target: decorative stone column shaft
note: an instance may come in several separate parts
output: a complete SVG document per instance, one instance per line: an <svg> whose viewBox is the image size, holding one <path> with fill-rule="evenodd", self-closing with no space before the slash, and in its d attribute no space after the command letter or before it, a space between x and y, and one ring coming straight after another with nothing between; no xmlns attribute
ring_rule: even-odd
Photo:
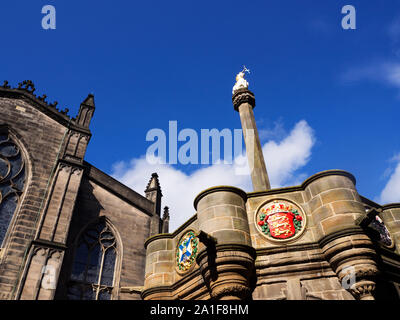
<svg viewBox="0 0 400 320"><path fill-rule="evenodd" d="M268 190L271 188L263 155L255 120L253 109L255 106L255 98L253 93L246 88L242 88L235 91L232 98L234 109L239 112L246 148L248 162L251 173L252 182L254 191L261 191Z"/></svg>

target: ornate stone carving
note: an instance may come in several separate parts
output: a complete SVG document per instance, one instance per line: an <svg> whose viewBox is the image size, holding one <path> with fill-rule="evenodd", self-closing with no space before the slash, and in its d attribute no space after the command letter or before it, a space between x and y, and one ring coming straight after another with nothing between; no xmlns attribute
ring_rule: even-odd
<svg viewBox="0 0 400 320"><path fill-rule="evenodd" d="M194 266L196 259L198 248L198 239L195 234L194 230L189 230L183 235L178 243L176 250L176 269L178 273L183 273L188 271Z"/></svg>
<svg viewBox="0 0 400 320"><path fill-rule="evenodd" d="M60 111L60 113L65 114L63 115L68 115L69 110L70 109L66 108L65 109Z"/></svg>
<svg viewBox="0 0 400 320"><path fill-rule="evenodd" d="M65 110L57 109L58 102L54 100L53 104L46 101L47 97L46 93L40 96L35 94L36 89L32 80L25 80L19 83L17 88L11 88L8 81L4 81L3 85L0 88L16 90L23 91L29 94L40 103L44 104L51 109L55 109L59 114L66 116L70 118L68 114L69 110L68 108L63 109ZM76 120L73 118L71 118L71 120Z"/></svg>
<svg viewBox="0 0 400 320"><path fill-rule="evenodd" d="M254 109L255 105L255 97L253 93L249 90L245 88L241 88L243 89L238 89L235 93L232 98L232 100L234 107L235 110L238 111L239 106L244 103L249 103Z"/></svg>
<svg viewBox="0 0 400 320"><path fill-rule="evenodd" d="M228 244L222 245L209 246L207 249L200 252L197 259L204 281L208 289L210 294L213 299L228 299L232 300L237 299L245 299L249 297L252 289L252 280L254 276L254 263L255 253L253 248L243 245Z"/></svg>
<svg viewBox="0 0 400 320"><path fill-rule="evenodd" d="M233 88L232 93L233 94L240 89L247 89L249 85L249 84L244 78L246 72L250 73L250 70L249 70L244 66L242 71L237 74L236 77L236 82Z"/></svg>
<svg viewBox="0 0 400 320"><path fill-rule="evenodd" d="M234 297L241 299L245 299L250 295L251 291L249 287L245 285L237 284L236 285L232 285L222 286L215 288L216 289L211 292L211 297L216 300L231 299Z"/></svg>
<svg viewBox="0 0 400 320"><path fill-rule="evenodd" d="M261 205L256 212L255 218L256 228L260 232L269 240L279 242L291 241L297 238L304 232L306 223L306 216L301 207L288 200L272 200Z"/></svg>
<svg viewBox="0 0 400 320"><path fill-rule="evenodd" d="M379 273L376 261L377 257L371 241L361 230L349 229L347 234L342 231L337 233L337 237L333 234L329 236L330 241L323 241L322 251L342 284L344 277L349 276L354 278L355 283L349 288L345 288L357 299L364 299L366 294L369 299L374 299L372 294L375 287L375 277ZM361 288L367 284L366 290ZM367 294L367 288L370 292Z"/></svg>
<svg viewBox="0 0 400 320"><path fill-rule="evenodd" d="M376 215L372 220L368 226L370 228L376 232L374 233L377 233L376 239L380 244L389 248L393 248L394 246L394 241L389 231L385 225L383 221L379 216L380 215Z"/></svg>
<svg viewBox="0 0 400 320"><path fill-rule="evenodd" d="M9 83L9 82L5 80L2 86L2 87L6 89L10 89L11 88L8 83Z"/></svg>
<svg viewBox="0 0 400 320"><path fill-rule="evenodd" d="M24 90L32 94L33 94L35 90L36 90L32 81L30 80L24 80L18 84L18 89Z"/></svg>
<svg viewBox="0 0 400 320"><path fill-rule="evenodd" d="M365 280L367 281L362 281L358 282L351 287L350 291L357 299L362 300L374 300L373 293L375 289L375 283L371 281Z"/></svg>

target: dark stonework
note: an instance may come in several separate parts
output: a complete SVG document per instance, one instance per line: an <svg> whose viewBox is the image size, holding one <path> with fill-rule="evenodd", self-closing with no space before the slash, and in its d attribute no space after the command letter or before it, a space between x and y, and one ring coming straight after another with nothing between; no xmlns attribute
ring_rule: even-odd
<svg viewBox="0 0 400 320"><path fill-rule="evenodd" d="M95 109L94 96L90 94L82 103L76 118L68 117L68 109L60 110L56 108L57 102L51 104L46 101L47 95L35 95L36 90L32 81L23 81L14 89L6 80L0 88L0 129L9 135L22 151L27 176L20 203L15 211L6 236L0 249L0 299L66 299L68 286L75 257L77 238L89 224L102 219L110 226L117 242L117 253L111 299L139 299L144 280L145 255L144 242L150 235L150 227L157 222L161 227L159 212L161 196L156 192L155 201L150 200L125 186L83 160L91 135L89 125ZM55 270L55 285L48 287L45 282L49 266Z"/></svg>
<svg viewBox="0 0 400 320"><path fill-rule="evenodd" d="M251 105L254 110L255 104L255 98L254 94L250 90L243 88L241 88L236 91L232 97L232 99L233 105L235 110L238 111L239 106L244 103L247 103Z"/></svg>

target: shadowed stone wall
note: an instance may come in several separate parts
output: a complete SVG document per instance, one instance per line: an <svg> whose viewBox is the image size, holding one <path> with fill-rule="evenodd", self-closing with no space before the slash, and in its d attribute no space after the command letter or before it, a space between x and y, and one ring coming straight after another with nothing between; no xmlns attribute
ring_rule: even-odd
<svg viewBox="0 0 400 320"><path fill-rule="evenodd" d="M112 228L118 243L118 254L114 277L112 299L139 299L144 284L145 253L144 242L150 235L151 222L155 225L154 232L158 232L158 226L163 227L158 211L161 205L161 192L158 184L155 192L157 201L152 201L130 189L84 161L85 152L91 136L89 127L95 108L93 95L89 95L81 104L77 118L71 118L66 111L56 110L56 103L49 104L46 100L46 96L36 96L32 81L24 81L16 88L11 88L6 81L0 88L0 132L10 136L22 151L26 172L25 188L15 211L5 239L0 250L0 299L14 299L45 300L66 297L66 287L70 276L77 237L89 223L103 217Z"/></svg>

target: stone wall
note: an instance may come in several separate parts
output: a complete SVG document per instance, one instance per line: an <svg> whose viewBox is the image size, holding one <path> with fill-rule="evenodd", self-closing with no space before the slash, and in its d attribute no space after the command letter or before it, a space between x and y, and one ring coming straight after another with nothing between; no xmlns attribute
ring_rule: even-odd
<svg viewBox="0 0 400 320"><path fill-rule="evenodd" d="M184 234L190 230L198 231L198 226L197 215L195 215L184 224L172 233L161 234L151 237L145 242L146 252L146 259L145 282L142 294L142 298L146 300L160 300L181 299L185 300L196 299L209 299L210 296L204 282L198 265L194 264L193 268L185 274L177 271L176 266L176 252L179 241Z"/></svg>
<svg viewBox="0 0 400 320"><path fill-rule="evenodd" d="M378 243L370 239L367 230L362 228L359 223L366 215L365 198L360 197L355 187L355 178L345 171L331 170L316 174L297 186L258 192L246 193L236 188L226 186L207 189L198 195L194 201L197 214L173 234L158 235L147 240L146 277L144 291L141 296L145 299L180 299L185 298L208 299L219 299L338 300L373 299L376 283L380 289L377 297L382 297L383 288L391 288L394 293L400 273L400 257L398 253L398 205L383 206L382 217L396 244L392 251L380 251ZM276 200L293 203L304 214L303 229L297 236L281 240L272 239L261 232L257 226L256 215L264 205ZM176 269L176 247L181 235L192 228L201 240L195 266L182 275ZM353 271L355 282L350 286L346 286L349 269ZM190 285L196 281L203 286ZM398 294L392 293L393 298L398 299Z"/></svg>
<svg viewBox="0 0 400 320"><path fill-rule="evenodd" d="M9 230L9 236L4 242L1 250L0 271L0 299L11 299L16 292L28 248L36 233L41 209L44 202L48 183L55 165L57 156L63 144L63 141L67 128L52 118L31 105L26 100L4 97L0 97L0 126L6 127L24 152L27 171L27 179L25 183L26 190Z"/></svg>
<svg viewBox="0 0 400 320"><path fill-rule="evenodd" d="M27 175L24 192L21 197L0 251L0 299L33 299L46 300L66 297L66 287L70 274L75 241L82 230L91 222L101 217L105 217L112 228L118 241L118 259L115 275L113 299L139 299L144 282L145 254L144 242L150 235L151 221L162 226L159 214L155 209L161 206L161 193L157 195L156 203L130 189L84 161L85 152L91 136L89 125L95 109L93 95L89 95L81 104L77 118L70 118L67 113L58 110L55 103L49 105L45 100L45 96L37 97L34 93L35 89L31 81L25 81L16 88L10 88L7 82L0 86L0 130L10 135L23 152ZM44 281L51 278L52 285L43 286Z"/></svg>
<svg viewBox="0 0 400 320"><path fill-rule="evenodd" d="M85 174L78 196L67 244L68 248L62 272L62 279L59 285L57 295L57 299L65 299L67 286L72 266L76 241L80 233L91 223L104 216L112 227L118 242L117 246L119 262L115 271L115 282L116 288L113 293L113 299L140 299L140 290L144 283L145 267L145 249L143 244L150 234L151 211L153 207L153 203L109 177L95 168L88 169L96 170L96 174Z"/></svg>

